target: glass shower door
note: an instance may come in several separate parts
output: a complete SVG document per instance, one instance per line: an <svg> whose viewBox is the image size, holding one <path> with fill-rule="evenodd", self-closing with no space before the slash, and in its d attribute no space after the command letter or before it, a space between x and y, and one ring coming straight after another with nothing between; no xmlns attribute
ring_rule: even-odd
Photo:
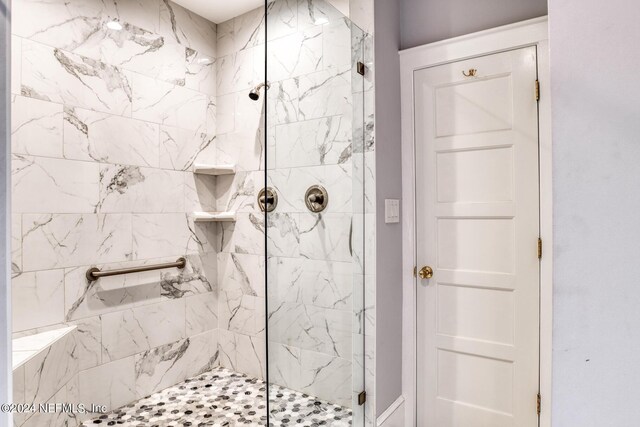
<svg viewBox="0 0 640 427"><path fill-rule="evenodd" d="M364 318L364 106L363 56L363 32L348 19L348 11L341 11L323 0L275 0L267 5L267 82L269 86L266 110L266 171L264 192L266 232L267 299L266 318L269 400L270 425L295 424L300 420L335 426L364 425Z"/></svg>

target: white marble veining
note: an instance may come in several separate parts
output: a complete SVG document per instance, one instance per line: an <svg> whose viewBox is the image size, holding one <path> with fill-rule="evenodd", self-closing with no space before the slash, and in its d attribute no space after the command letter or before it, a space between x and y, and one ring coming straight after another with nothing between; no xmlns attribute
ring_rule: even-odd
<svg viewBox="0 0 640 427"><path fill-rule="evenodd" d="M95 214L24 214L22 226L23 234L23 267L25 271L41 270L86 265L98 259L102 262L115 262L129 259L132 251L131 232L131 216L124 214L99 215Z"/></svg>
<svg viewBox="0 0 640 427"><path fill-rule="evenodd" d="M164 170L155 168L144 168L136 166L108 165L100 165L100 198L98 209L100 213L122 213L129 212L140 213L185 212L184 203L184 174L180 172Z"/></svg>
<svg viewBox="0 0 640 427"><path fill-rule="evenodd" d="M93 161L106 163L154 167L159 167L159 144L158 140L159 126L156 124L79 108L66 107L64 111L64 158L71 159Z"/></svg>
<svg viewBox="0 0 640 427"><path fill-rule="evenodd" d="M97 203L98 165L94 163L82 162L76 162L60 159L19 155L13 155L12 160L12 211L18 213L90 213L95 211Z"/></svg>
<svg viewBox="0 0 640 427"><path fill-rule="evenodd" d="M131 73L131 80L133 88L132 103L132 114L133 118L169 126L179 127L194 131L199 130L206 130L206 119L208 99L205 94L177 85L156 80L137 73Z"/></svg>
<svg viewBox="0 0 640 427"><path fill-rule="evenodd" d="M179 170L190 170L196 160L200 162L214 163L216 159L215 154L215 135L200 132L199 130L195 131L188 130L175 127L162 126L160 130L160 166L164 168Z"/></svg>
<svg viewBox="0 0 640 427"><path fill-rule="evenodd" d="M217 292L210 292L186 297L186 336L192 336L217 328L218 322L218 297Z"/></svg>
<svg viewBox="0 0 640 427"><path fill-rule="evenodd" d="M85 404L89 404L97 402L107 406L109 410L117 408L136 399L135 390L135 364L134 357L132 356L108 363L83 371L79 372L79 401Z"/></svg>
<svg viewBox="0 0 640 427"><path fill-rule="evenodd" d="M96 316L67 323L76 327L75 335L77 344L76 351L79 363L79 370L85 370L99 365L103 363L102 358L102 333L100 317Z"/></svg>
<svg viewBox="0 0 640 427"><path fill-rule="evenodd" d="M177 299L106 314L101 316L103 350L102 355L104 362L120 359L129 356L163 345L177 341L185 337L185 299Z"/></svg>
<svg viewBox="0 0 640 427"><path fill-rule="evenodd" d="M21 331L63 322L64 318L64 270L43 270L34 272L25 272L12 279L13 331Z"/></svg>
<svg viewBox="0 0 640 427"><path fill-rule="evenodd" d="M76 343L75 335L71 333L56 341L45 350L40 352L25 364L25 403L35 403L46 402L78 372L78 359L75 353Z"/></svg>
<svg viewBox="0 0 640 427"><path fill-rule="evenodd" d="M192 49L186 48L186 56L187 66L186 71L185 86L189 88L212 96L216 96L216 58L198 52Z"/></svg>
<svg viewBox="0 0 640 427"><path fill-rule="evenodd" d="M74 106L92 109L118 115L131 115L132 97L131 74L116 67L105 64L99 61L24 39L22 43L22 82L21 91L22 95L64 104L68 106Z"/></svg>
<svg viewBox="0 0 640 427"><path fill-rule="evenodd" d="M135 389L137 398L141 398L174 384L185 378L207 371L216 360L214 350L217 346L216 331L210 331L192 337L159 347L135 356Z"/></svg>
<svg viewBox="0 0 640 427"><path fill-rule="evenodd" d="M319 214L308 213L300 215L299 223L300 249L301 256L311 259L325 259L335 261L343 261L348 262L352 261L352 255L351 250L352 222L351 215L343 214Z"/></svg>
<svg viewBox="0 0 640 427"><path fill-rule="evenodd" d="M164 0L160 2L160 22L159 33L168 39L179 43L194 50L213 57L217 57L217 54L214 41L217 39L216 28L215 24L172 2Z"/></svg>
<svg viewBox="0 0 640 427"><path fill-rule="evenodd" d="M322 69L323 65L322 60L323 32L321 26L314 26L270 42L267 53L268 71L269 79L274 80L280 80L305 75Z"/></svg>
<svg viewBox="0 0 640 427"><path fill-rule="evenodd" d="M348 118L352 117L352 111L353 97L351 87L351 71L345 71L340 72L330 69L302 76L298 79L299 83L299 94L298 98L299 114L300 119L310 119L338 115Z"/></svg>
<svg viewBox="0 0 640 427"><path fill-rule="evenodd" d="M62 157L63 147L62 105L43 101L37 99L14 95L12 99L12 128L11 132L12 150L13 154L19 154L52 157Z"/></svg>

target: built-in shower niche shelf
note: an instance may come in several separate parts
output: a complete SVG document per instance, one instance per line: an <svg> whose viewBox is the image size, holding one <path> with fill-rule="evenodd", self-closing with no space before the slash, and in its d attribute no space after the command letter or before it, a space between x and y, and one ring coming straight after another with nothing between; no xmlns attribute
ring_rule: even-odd
<svg viewBox="0 0 640 427"><path fill-rule="evenodd" d="M232 164L220 164L216 165L212 164L194 164L193 169L193 174L210 175L214 176L225 175L230 175L236 173L236 165Z"/></svg>
<svg viewBox="0 0 640 427"><path fill-rule="evenodd" d="M193 217L195 222L236 222L236 212L194 212Z"/></svg>

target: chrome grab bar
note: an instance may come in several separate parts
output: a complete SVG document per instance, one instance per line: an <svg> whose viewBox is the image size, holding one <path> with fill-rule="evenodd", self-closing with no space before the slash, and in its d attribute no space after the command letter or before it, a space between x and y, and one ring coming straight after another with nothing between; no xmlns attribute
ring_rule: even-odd
<svg viewBox="0 0 640 427"><path fill-rule="evenodd" d="M135 267L117 269L105 271L101 271L99 268L95 267L88 269L86 273L86 277L89 282L93 282L102 277L106 277L120 275L142 272L150 271L169 268L176 268L183 269L186 265L186 259L183 257L179 257L175 262L151 265Z"/></svg>

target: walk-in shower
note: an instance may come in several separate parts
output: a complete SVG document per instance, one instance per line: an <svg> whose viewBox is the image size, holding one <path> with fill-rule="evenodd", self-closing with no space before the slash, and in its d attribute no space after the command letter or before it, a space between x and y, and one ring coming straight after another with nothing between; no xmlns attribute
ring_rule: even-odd
<svg viewBox="0 0 640 427"><path fill-rule="evenodd" d="M371 202L366 193L370 128L366 123L370 37L351 21L344 1L278 0L217 9L211 0L13 0L12 33L12 258L14 403L80 405L52 412L26 411L15 414L15 426L122 425L128 426L177 425L368 425L366 384L367 358L367 249L365 229Z"/></svg>

